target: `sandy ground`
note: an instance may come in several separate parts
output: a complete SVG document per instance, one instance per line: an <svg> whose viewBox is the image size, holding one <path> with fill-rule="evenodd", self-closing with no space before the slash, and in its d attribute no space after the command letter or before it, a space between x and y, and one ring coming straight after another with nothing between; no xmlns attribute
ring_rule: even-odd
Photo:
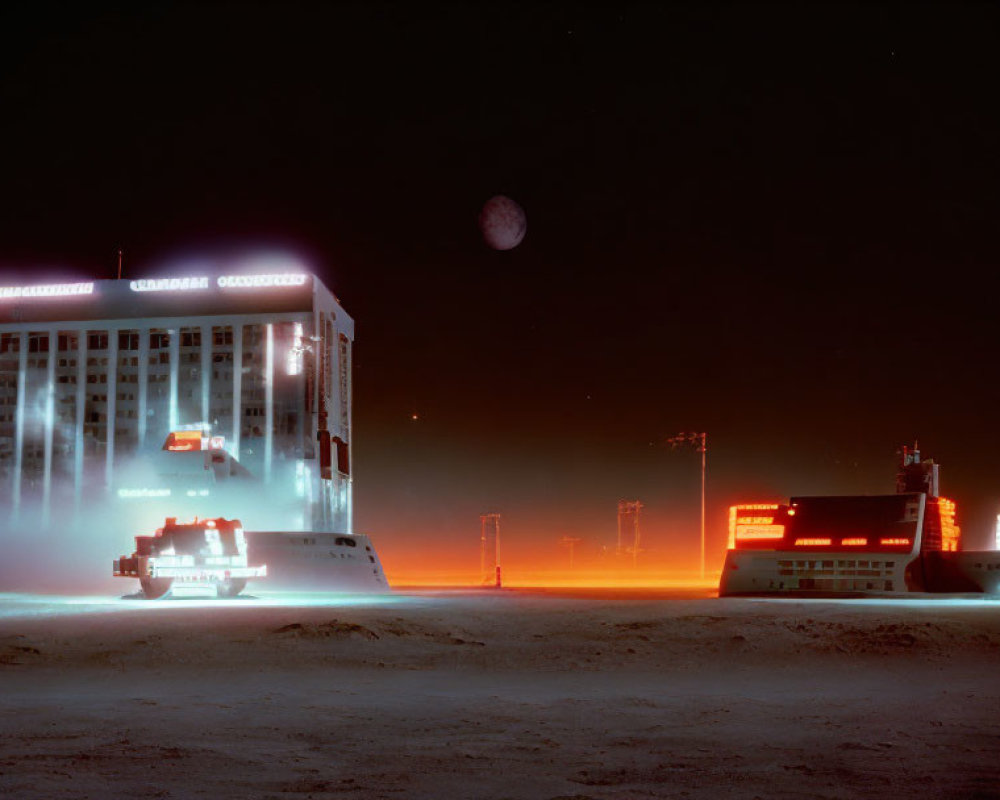
<svg viewBox="0 0 1000 800"><path fill-rule="evenodd" d="M266 597L220 603L115 601L99 603L0 595L0 796L31 798L543 798L978 798L1000 798L1000 601L774 601L699 597L661 592L420 592L367 599Z"/></svg>

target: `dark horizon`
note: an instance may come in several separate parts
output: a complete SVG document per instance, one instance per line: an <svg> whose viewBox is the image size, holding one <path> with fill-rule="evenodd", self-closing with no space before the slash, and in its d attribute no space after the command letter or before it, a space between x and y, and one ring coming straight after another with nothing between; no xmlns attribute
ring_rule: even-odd
<svg viewBox="0 0 1000 800"><path fill-rule="evenodd" d="M231 246L282 246L304 255L357 321L355 400L356 527L375 536L388 567L439 547L476 560L479 513L501 511L513 551L563 559L556 540L571 533L594 546L614 540L617 499L643 500L652 558L688 563L697 546L698 472L694 455L669 450L664 440L685 429L709 432L709 539L720 562L729 503L797 495L893 492L898 447L919 439L923 455L942 463L942 493L956 500L967 547L991 546L1000 493L995 310L1000 127L992 90L1000 10L988 5L758 5L496 6L373 4L160 4L125 11L47 4L0 12L4 198L0 224L0 264L6 284L44 271L113 278L121 247L127 278L163 273L173 257ZM483 202L502 192L527 212L527 236L516 249L500 253L484 245L475 222Z"/></svg>

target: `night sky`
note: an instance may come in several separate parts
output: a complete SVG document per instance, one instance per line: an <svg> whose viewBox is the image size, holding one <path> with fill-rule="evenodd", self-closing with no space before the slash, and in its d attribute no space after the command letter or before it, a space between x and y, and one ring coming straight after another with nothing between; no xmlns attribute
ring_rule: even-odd
<svg viewBox="0 0 1000 800"><path fill-rule="evenodd" d="M378 4L144 4L141 9L98 10L43 3L0 12L0 258L7 282L38 271L113 278L118 247L124 248L126 277L164 274L173 258L234 245L286 245L307 257L357 321L355 392L356 527L374 535L390 572L438 562L446 550L455 568L478 568L479 513L500 510L511 568L562 564L559 536L581 536L578 558L600 565L600 546L614 544L617 499L643 500L648 567L667 570L692 564L697 551L698 471L695 454L670 451L664 439L684 429L709 432L709 562L721 562L727 507L732 502L813 494L892 492L897 448L919 436L923 454L943 462L943 493L957 499L968 546L987 545L1000 504L1000 334L995 306L998 287L1000 10L994 5L719 5L635 6ZM511 252L488 249L477 231L477 211L495 193L512 196L528 213L528 236Z"/></svg>

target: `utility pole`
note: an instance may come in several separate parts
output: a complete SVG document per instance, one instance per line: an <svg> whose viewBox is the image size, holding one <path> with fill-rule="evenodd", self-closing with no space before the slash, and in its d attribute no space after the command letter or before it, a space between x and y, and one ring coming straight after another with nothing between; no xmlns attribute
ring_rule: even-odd
<svg viewBox="0 0 1000 800"><path fill-rule="evenodd" d="M707 432L692 433L681 433L666 440L674 450L680 447L692 447L701 454L701 492L700 505L701 509L700 534L700 575L703 580L705 576L705 503L706 481L707 443Z"/></svg>
<svg viewBox="0 0 1000 800"><path fill-rule="evenodd" d="M490 583L490 577L487 573L486 559L487 543L487 527L489 526L493 533L494 548L495 586L499 588L502 582L499 556L500 552L500 513L492 512L480 515L481 523L481 581L484 586Z"/></svg>
<svg viewBox="0 0 1000 800"><path fill-rule="evenodd" d="M640 547L639 513L644 504L637 500L633 501L621 500L618 503L618 537L617 554L620 555L628 549L623 547L622 533L623 529L623 519L630 515L633 529L633 543L631 548L633 567L637 567L637 557Z"/></svg>
<svg viewBox="0 0 1000 800"><path fill-rule="evenodd" d="M561 545L568 546L570 555L569 564L570 569L573 569L574 563L574 551L575 547L582 539L568 536L564 536L559 540Z"/></svg>
<svg viewBox="0 0 1000 800"><path fill-rule="evenodd" d="M706 493L706 472L707 450L707 433L703 432L701 435L701 443L699 449L701 456L701 496L700 509L701 513L700 528L700 575L703 580L706 572L705 560L705 550L706 544L705 529L706 507L705 495Z"/></svg>

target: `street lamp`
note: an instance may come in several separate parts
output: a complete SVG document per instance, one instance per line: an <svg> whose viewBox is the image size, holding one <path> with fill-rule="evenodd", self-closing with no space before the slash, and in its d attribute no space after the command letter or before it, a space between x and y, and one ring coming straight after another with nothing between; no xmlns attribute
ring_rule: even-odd
<svg viewBox="0 0 1000 800"><path fill-rule="evenodd" d="M684 447L693 448L701 454L701 514L700 537L700 575L703 580L705 576L705 492L706 474L707 432L697 433L691 432L689 433L681 433L667 440L673 449Z"/></svg>

